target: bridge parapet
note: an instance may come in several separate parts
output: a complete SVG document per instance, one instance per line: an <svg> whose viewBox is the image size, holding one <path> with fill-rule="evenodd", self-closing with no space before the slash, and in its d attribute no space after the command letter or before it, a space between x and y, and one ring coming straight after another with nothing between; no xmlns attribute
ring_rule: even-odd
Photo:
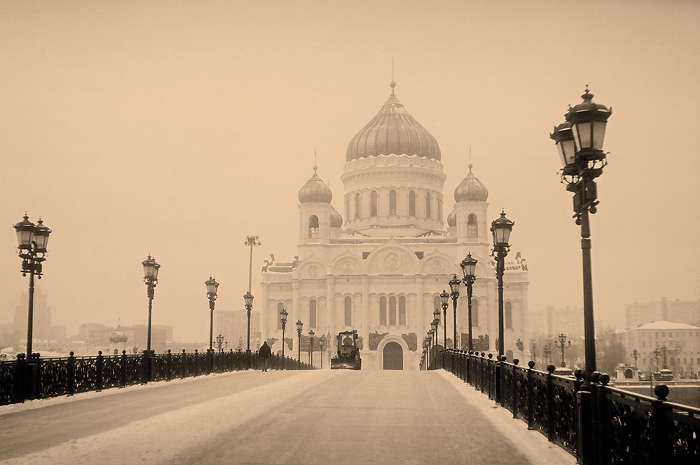
<svg viewBox="0 0 700 465"><path fill-rule="evenodd" d="M164 354L147 353L128 355L123 350L122 355L103 356L101 350L97 356L75 357L72 351L69 357L53 358L41 358L39 354L34 354L28 361L24 354L18 354L16 360L0 362L0 405L24 402L26 400L54 397L117 387L205 375L215 372L226 372L250 369L257 370L260 365L258 352L230 351L185 352L174 354L169 351ZM288 357L283 357L274 354L270 357L269 368L273 369L302 370L314 369L310 365Z"/></svg>
<svg viewBox="0 0 700 465"><path fill-rule="evenodd" d="M550 364L545 372L535 370L535 363L531 361L524 368L517 359L511 363L489 354L448 349L436 354L429 366L435 369L445 369L513 412L513 417L526 422L529 428L539 432L571 454L582 464L632 463L649 464L661 463L675 464L700 463L700 409L667 401L668 386L659 384L655 389L656 399L609 386L610 377L606 374L592 373L590 387L583 386L584 373L580 370L569 376L555 375L555 366Z"/></svg>

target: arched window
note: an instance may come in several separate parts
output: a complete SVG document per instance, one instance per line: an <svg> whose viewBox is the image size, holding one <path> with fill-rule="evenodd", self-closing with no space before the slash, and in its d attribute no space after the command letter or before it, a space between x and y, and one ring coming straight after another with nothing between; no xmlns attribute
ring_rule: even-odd
<svg viewBox="0 0 700 465"><path fill-rule="evenodd" d="M442 199L438 197L437 201L438 211L438 215L437 219L440 220L442 220L443 214L443 208Z"/></svg>
<svg viewBox="0 0 700 465"><path fill-rule="evenodd" d="M386 297L382 296L380 299L379 320L379 324L382 325L386 325L387 323L387 306Z"/></svg>
<svg viewBox="0 0 700 465"><path fill-rule="evenodd" d="M308 237L311 238L317 238L319 233L319 221L317 216L316 215L312 215L309 219L309 233Z"/></svg>
<svg viewBox="0 0 700 465"><path fill-rule="evenodd" d="M348 326L352 326L352 300L350 296L346 296L345 299L345 325Z"/></svg>
<svg viewBox="0 0 700 465"><path fill-rule="evenodd" d="M478 237L478 221L476 215L472 213L468 216L467 229L467 236L471 238L475 238Z"/></svg>
<svg viewBox="0 0 700 465"><path fill-rule="evenodd" d="M431 217L431 193L427 191L425 198L426 205L425 210L426 213L425 216L428 219L432 218Z"/></svg>
<svg viewBox="0 0 700 465"><path fill-rule="evenodd" d="M376 190L371 192L370 201L370 216L372 217L376 217L377 215L377 194Z"/></svg>
<svg viewBox="0 0 700 465"><path fill-rule="evenodd" d="M404 296L400 296L399 299L399 325L405 326L406 324L406 299Z"/></svg>
<svg viewBox="0 0 700 465"><path fill-rule="evenodd" d="M415 217L416 215L415 200L416 200L415 191L411 190L410 192L409 190L409 216L411 217Z"/></svg>
<svg viewBox="0 0 700 465"><path fill-rule="evenodd" d="M396 325L396 298L392 296L389 300L389 325Z"/></svg>
<svg viewBox="0 0 700 465"><path fill-rule="evenodd" d="M511 302L506 302L505 305L505 312L504 310L505 316L505 328L508 329L512 329L512 307Z"/></svg>
<svg viewBox="0 0 700 465"><path fill-rule="evenodd" d="M310 300L309 305L309 328L316 328L317 326L317 302L314 300Z"/></svg>
<svg viewBox="0 0 700 465"><path fill-rule="evenodd" d="M397 212L397 202L396 191L392 189L389 194L389 215L392 216L396 216Z"/></svg>
<svg viewBox="0 0 700 465"><path fill-rule="evenodd" d="M479 307L478 303L479 303L477 299L472 299L472 326L475 327L479 327Z"/></svg>
<svg viewBox="0 0 700 465"><path fill-rule="evenodd" d="M283 302L279 302L277 308L277 329L280 330L282 329L282 325L280 315L281 312L284 308L284 304Z"/></svg>
<svg viewBox="0 0 700 465"><path fill-rule="evenodd" d="M350 214L350 197L346 195L345 198L345 219L346 217L348 221L351 219Z"/></svg>
<svg viewBox="0 0 700 465"><path fill-rule="evenodd" d="M361 198L360 193L356 193L355 196L355 219L360 219L361 217Z"/></svg>

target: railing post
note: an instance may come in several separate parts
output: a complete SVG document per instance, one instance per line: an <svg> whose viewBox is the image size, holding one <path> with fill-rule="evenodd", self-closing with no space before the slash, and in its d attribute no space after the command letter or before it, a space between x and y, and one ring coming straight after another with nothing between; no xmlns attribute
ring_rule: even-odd
<svg viewBox="0 0 700 465"><path fill-rule="evenodd" d="M121 363L121 370L120 383L121 387L125 387L126 385L127 363L127 359L126 350L122 350Z"/></svg>
<svg viewBox="0 0 700 465"><path fill-rule="evenodd" d="M547 366L547 382L546 399L547 421L547 437L550 442L553 442L555 437L554 407L554 393L552 376L556 366L552 365Z"/></svg>
<svg viewBox="0 0 700 465"><path fill-rule="evenodd" d="M147 384L150 379L149 373L150 369L150 354L148 350L144 350L142 357L142 371L141 384Z"/></svg>
<svg viewBox="0 0 700 465"><path fill-rule="evenodd" d="M34 353L30 359L29 369L31 376L31 384L30 382L31 390L31 398L35 399L40 398L41 388L41 372L40 367L42 362L41 361L39 353Z"/></svg>
<svg viewBox="0 0 700 465"><path fill-rule="evenodd" d="M593 464L600 464L600 443L598 419L598 394L600 373L596 371L591 374L591 381L590 385L591 391L591 404L590 408L591 422L591 442L593 454Z"/></svg>
<svg viewBox="0 0 700 465"><path fill-rule="evenodd" d="M96 373L97 377L96 384L96 391L101 391L103 387L103 373L104 359L102 353L102 351L98 351L98 354L96 362Z"/></svg>
<svg viewBox="0 0 700 465"><path fill-rule="evenodd" d="M29 382L26 366L25 354L18 354L13 364L13 375L14 381L13 385L12 400L13 403L23 403L27 398Z"/></svg>
<svg viewBox="0 0 700 465"><path fill-rule="evenodd" d="M513 359L512 380L512 396L513 400L512 402L513 414L513 418L517 418L517 391L518 393L517 384L517 366L519 362L519 359Z"/></svg>
<svg viewBox="0 0 700 465"><path fill-rule="evenodd" d="M193 376L195 377L199 375L199 358L198 349L195 349L194 354L194 374Z"/></svg>
<svg viewBox="0 0 700 465"><path fill-rule="evenodd" d="M171 351L172 350L168 349L166 357L166 380L169 381L172 379L172 369L171 365L172 361L172 356Z"/></svg>
<svg viewBox="0 0 700 465"><path fill-rule="evenodd" d="M609 375L605 373L600 375L599 380L601 384L598 388L597 403L598 435L599 441L599 445L598 449L599 453L598 458L598 463L603 464L608 463L609 448L608 425L607 392L607 385L610 379ZM660 462L664 464L668 462Z"/></svg>
<svg viewBox="0 0 700 465"><path fill-rule="evenodd" d="M532 375L532 371L536 363L532 360L528 362L527 381L527 420L528 430L532 430L534 425L534 411L533 407L534 403L534 392Z"/></svg>
<svg viewBox="0 0 700 465"><path fill-rule="evenodd" d="M585 377L585 373L581 370L577 370L575 375L579 384L580 390L576 393L577 403L577 437L578 441L577 448L577 462L582 465L593 465L596 459L595 452L595 447L593 441L594 436L593 431L597 429L597 425L593 425L593 417L592 413L594 408L594 395L591 389L591 384L581 386L580 381ZM595 371L591 376L591 380L595 376L597 381L597 374Z"/></svg>
<svg viewBox="0 0 700 465"><path fill-rule="evenodd" d="M187 369L186 365L187 361L187 358L185 349L182 350L182 351L180 367L180 378L183 379L186 377Z"/></svg>
<svg viewBox="0 0 700 465"><path fill-rule="evenodd" d="M67 371L68 371L68 381L67 379L68 384L67 389L68 395L73 395L75 392L75 361L74 352L71 351L69 355Z"/></svg>
<svg viewBox="0 0 700 465"><path fill-rule="evenodd" d="M670 433L666 419L667 410L664 404L667 399L669 389L666 385L660 384L653 389L657 399L652 402L652 415L653 429L652 429L654 448L654 452L653 463L670 463L673 457L670 437Z"/></svg>

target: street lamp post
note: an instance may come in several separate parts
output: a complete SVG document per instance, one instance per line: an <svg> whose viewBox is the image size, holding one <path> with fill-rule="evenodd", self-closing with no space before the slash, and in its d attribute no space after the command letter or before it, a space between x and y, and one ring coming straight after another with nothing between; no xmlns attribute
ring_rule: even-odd
<svg viewBox="0 0 700 465"><path fill-rule="evenodd" d="M468 344L468 350L473 351L472 342L472 286L476 279L476 270L477 260L472 258L471 254L469 252L465 259L461 263L460 265L463 271L463 281L467 289L468 307L468 335L469 339Z"/></svg>
<svg viewBox="0 0 700 465"><path fill-rule="evenodd" d="M654 356L656 363L656 369L655 371L659 372L658 365L658 360L660 355L661 357L661 351L657 348L652 352Z"/></svg>
<svg viewBox="0 0 700 465"><path fill-rule="evenodd" d="M301 342L301 335L303 327L303 323L299 319L296 323L298 336L298 361L300 362Z"/></svg>
<svg viewBox="0 0 700 465"><path fill-rule="evenodd" d="M22 275L25 276L29 272L28 317L28 322L26 356L29 361L32 357L33 331L33 306L34 284L34 276L41 280L42 272L42 262L45 261L46 252L46 247L51 230L43 224L40 218L36 225L29 221L28 216L25 214L22 221L14 225L16 231L18 242L19 255L22 260Z"/></svg>
<svg viewBox="0 0 700 465"><path fill-rule="evenodd" d="M314 338L315 334L313 330L310 330L309 332L310 344L310 352L309 350L310 358L310 364L312 368L313 366L313 348Z"/></svg>
<svg viewBox="0 0 700 465"><path fill-rule="evenodd" d="M247 347L246 352L247 356L247 367L249 370L251 363L250 338L250 322L254 296L249 292L244 295L244 299L247 316Z"/></svg>
<svg viewBox="0 0 700 465"><path fill-rule="evenodd" d="M665 346L666 345L662 346L660 350L663 355L663 369L667 369L668 368L667 363L667 352L670 350Z"/></svg>
<svg viewBox="0 0 700 465"><path fill-rule="evenodd" d="M248 293L251 293L252 285L252 262L253 246L261 246L261 242L258 240L260 236L254 236L250 235L252 236L247 236L244 245L250 247L250 251L249 274L249 282Z"/></svg>
<svg viewBox="0 0 700 465"><path fill-rule="evenodd" d="M446 311L448 307L448 302L450 294L448 294L444 289L443 291L440 295L441 305L443 312L443 318L444 326L443 330L444 340L443 340L445 347L447 347L446 330Z"/></svg>
<svg viewBox="0 0 700 465"><path fill-rule="evenodd" d="M456 322L457 314L457 303L459 296L459 287L461 283L461 280L457 278L456 273L450 281L449 280L449 285L451 289L451 295L453 303L453 346L452 344L453 349L457 349L457 326Z"/></svg>
<svg viewBox="0 0 700 465"><path fill-rule="evenodd" d="M498 332L498 351L499 357L504 355L504 324L503 301L503 286L504 260L510 250L509 239L514 223L506 217L505 212L502 211L501 216L492 222L491 230L493 238L493 248L492 255L496 259L497 265L496 269L498 282L498 319L499 323Z"/></svg>
<svg viewBox="0 0 700 465"><path fill-rule="evenodd" d="M563 166L561 173L562 183L566 183L566 190L574 194L574 217L577 225L581 225L581 239L583 275L585 361L586 375L584 384L589 385L591 380L591 374L596 371L596 358L593 301L589 213L596 214L598 202L595 178L601 175L607 163L606 156L602 149L607 121L613 111L602 105L596 104L592 101L593 96L586 85L586 91L582 96L583 102L569 109L565 116L566 122L556 127L550 136L556 143Z"/></svg>
<svg viewBox="0 0 700 465"><path fill-rule="evenodd" d="M637 349L634 349L631 355L633 355L632 356L634 360L634 365L636 369L637 367L637 361L639 357L639 353Z"/></svg>
<svg viewBox="0 0 700 465"><path fill-rule="evenodd" d="M428 361L429 361L428 365L428 369L430 369L434 363L432 362L432 358L431 354L433 346L434 338L434 332L432 328L432 321L431 324L431 328L428 332Z"/></svg>
<svg viewBox="0 0 700 465"><path fill-rule="evenodd" d="M286 369L285 368L285 344L286 346L285 337L285 331L287 320L288 314L284 308L280 312L280 320L282 328L282 370Z"/></svg>
<svg viewBox="0 0 700 465"><path fill-rule="evenodd" d="M213 316L219 283L217 283L215 279L211 277L205 282L208 300L209 300L210 314L210 338L209 351L213 351L212 345L213 343Z"/></svg>
<svg viewBox="0 0 700 465"><path fill-rule="evenodd" d="M433 321L438 321L438 325L439 325L440 315L440 310L436 308L434 312L433 311L434 319ZM443 340L443 343L446 348L446 340ZM445 320L443 318L443 326ZM438 343L439 341L439 336L438 338Z"/></svg>
<svg viewBox="0 0 700 465"><path fill-rule="evenodd" d="M505 212L502 210L501 216L492 222L491 230L493 238L493 250L492 255L496 258L497 264L498 294L498 318L499 322L498 335L498 361L496 381L496 401L502 405L503 399L503 383L505 354L504 347L504 321L503 298L503 286L504 262L510 248L509 239L514 223L506 217Z"/></svg>
<svg viewBox="0 0 700 465"><path fill-rule="evenodd" d="M320 369L324 368L323 367L324 350L325 344L325 340L322 335L322 337L319 341L319 347L321 355L320 356Z"/></svg>
<svg viewBox="0 0 700 465"><path fill-rule="evenodd" d="M567 341L567 336L562 333L563 334L560 334L558 338L559 342L554 344L561 349L561 367L565 367L565 349ZM568 345L570 348L571 344L571 341L568 341Z"/></svg>
<svg viewBox="0 0 700 465"><path fill-rule="evenodd" d="M148 311L147 343L147 351L150 358L151 350L151 327L152 305L152 301L154 297L154 288L156 287L158 280L158 274L160 266L149 254L147 259L142 262L144 269L144 281L147 286L147 291L149 300Z"/></svg>
<svg viewBox="0 0 700 465"><path fill-rule="evenodd" d="M216 337L217 348L219 352L223 352L224 342L224 336L220 334Z"/></svg>

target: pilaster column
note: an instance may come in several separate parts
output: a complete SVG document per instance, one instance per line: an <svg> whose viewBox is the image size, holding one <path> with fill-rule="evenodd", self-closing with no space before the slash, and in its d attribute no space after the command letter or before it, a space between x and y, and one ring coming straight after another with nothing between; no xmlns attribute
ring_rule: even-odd
<svg viewBox="0 0 700 465"><path fill-rule="evenodd" d="M487 303L488 301L487 309L488 317L486 321L486 330L489 337L489 351L493 351L496 347L496 340L498 336L498 308L497 285L497 280L494 278L489 278L487 286ZM482 321L480 317L480 322Z"/></svg>
<svg viewBox="0 0 700 465"><path fill-rule="evenodd" d="M296 353L298 350L298 338L296 332L296 321L301 320L300 305L300 282L297 280L293 280L292 287L292 296L293 302L291 310L288 309L289 314L288 319L288 324L294 331L292 335L294 343L293 344L294 347L293 350ZM302 320L304 324L305 328L308 328L308 321L305 322Z"/></svg>
<svg viewBox="0 0 700 465"><path fill-rule="evenodd" d="M369 285L369 278L366 276L362 276L362 313L361 330L360 335L362 333L365 345L367 345L369 341L368 335L369 335L370 314L369 301L369 296L370 292Z"/></svg>
<svg viewBox="0 0 700 465"><path fill-rule="evenodd" d="M336 277L328 276L326 285L327 293L326 297L327 305L328 319L326 331L330 331L331 334L337 334L337 318L335 294L336 282Z"/></svg>
<svg viewBox="0 0 700 465"><path fill-rule="evenodd" d="M260 315L260 330L262 342L263 341L270 337L268 324L269 320L270 311L269 294L269 287L267 283L261 283L261 293L260 300L261 304Z"/></svg>

